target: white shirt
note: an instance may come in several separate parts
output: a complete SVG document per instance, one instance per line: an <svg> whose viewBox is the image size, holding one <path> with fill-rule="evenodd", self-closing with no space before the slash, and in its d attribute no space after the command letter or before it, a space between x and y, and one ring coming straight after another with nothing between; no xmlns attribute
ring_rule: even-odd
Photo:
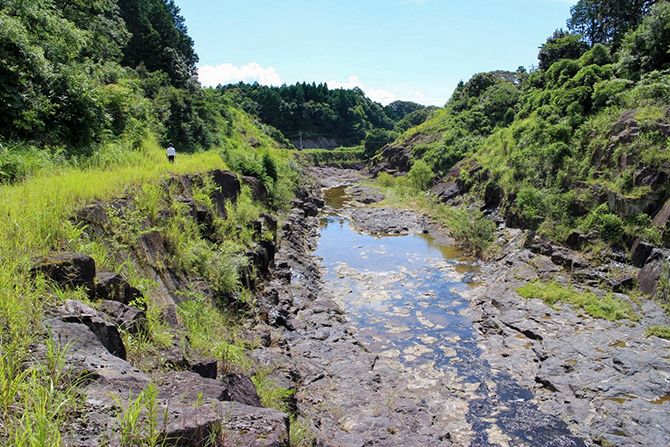
<svg viewBox="0 0 670 447"><path fill-rule="evenodd" d="M171 146L167 148L167 156L176 156L176 151L174 147Z"/></svg>

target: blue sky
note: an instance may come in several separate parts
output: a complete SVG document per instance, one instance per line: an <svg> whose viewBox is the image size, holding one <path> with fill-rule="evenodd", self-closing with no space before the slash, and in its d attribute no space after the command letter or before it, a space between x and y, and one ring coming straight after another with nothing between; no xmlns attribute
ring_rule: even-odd
<svg viewBox="0 0 670 447"><path fill-rule="evenodd" d="M199 76L201 83L206 86L243 81L271 85L292 84L299 82L327 82L330 88L359 86L374 100L386 104L396 99L409 100L428 105L444 105L460 80L466 81L476 73L501 69L514 71L520 66L537 65L538 48L558 28L564 27L571 7L577 0L310 0L236 0L174 0L180 8L200 59Z"/></svg>

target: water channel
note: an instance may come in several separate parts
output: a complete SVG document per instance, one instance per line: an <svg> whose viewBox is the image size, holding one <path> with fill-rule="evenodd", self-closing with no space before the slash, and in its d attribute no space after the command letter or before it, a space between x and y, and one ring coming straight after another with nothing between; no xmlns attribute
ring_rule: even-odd
<svg viewBox="0 0 670 447"><path fill-rule="evenodd" d="M436 245L428 235L374 236L358 233L340 210L347 205L343 187L327 191L326 200L335 212L323 216L319 244L315 254L323 259L325 285L333 291L366 348L392 364L410 380L423 381L423 386L430 379L431 387L417 386L417 392L424 393L426 405L435 400L462 400L461 412L454 411L454 418L465 418L469 426L468 443L473 446L518 445L529 446L584 446L583 441L573 436L560 418L541 412L533 402L532 392L521 387L509 376L493 370L482 357L478 344L478 335L467 312L468 302L465 294L474 284L476 268L453 247Z"/></svg>

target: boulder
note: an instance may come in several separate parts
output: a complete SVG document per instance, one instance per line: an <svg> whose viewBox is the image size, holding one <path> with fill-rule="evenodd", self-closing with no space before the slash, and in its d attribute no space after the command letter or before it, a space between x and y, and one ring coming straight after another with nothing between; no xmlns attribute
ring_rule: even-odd
<svg viewBox="0 0 670 447"><path fill-rule="evenodd" d="M654 246L646 241L640 238L636 238L633 243L631 249L630 255L632 263L635 267L643 267L654 248Z"/></svg>
<svg viewBox="0 0 670 447"><path fill-rule="evenodd" d="M230 396L230 400L238 402L255 407L261 407L262 405L255 386L250 376L242 374L230 374L221 380L226 384Z"/></svg>
<svg viewBox="0 0 670 447"><path fill-rule="evenodd" d="M485 208L493 208L497 207L501 204L504 197L504 190L500 187L492 183L488 183L486 186L484 196Z"/></svg>
<svg viewBox="0 0 670 447"><path fill-rule="evenodd" d="M84 230L87 234L92 235L103 236L106 228L108 228L110 222L105 203L94 203L86 206L78 211L77 210L76 217L77 221L85 223Z"/></svg>
<svg viewBox="0 0 670 447"><path fill-rule="evenodd" d="M92 296L94 294L95 262L90 256L78 253L65 252L67 253L53 253L42 258L30 269L30 273L34 276L41 273L63 288L74 288L83 287L87 289Z"/></svg>
<svg viewBox="0 0 670 447"><path fill-rule="evenodd" d="M69 323L78 323L87 326L91 332L95 335L105 348L113 355L125 360L126 356L126 350L119 332L116 325L107 320L104 314L81 302L73 300L67 300L62 309L62 320Z"/></svg>
<svg viewBox="0 0 670 447"><path fill-rule="evenodd" d="M142 296L141 292L137 289L130 286L122 276L116 273L106 272L98 272L95 277L95 295L97 299L117 301L124 304L128 304Z"/></svg>
<svg viewBox="0 0 670 447"><path fill-rule="evenodd" d="M590 239L578 231L573 231L567 238L565 242L566 246L574 250L578 250L582 248L585 243Z"/></svg>
<svg viewBox="0 0 670 447"><path fill-rule="evenodd" d="M649 257L647 263L640 271L637 278L640 289L642 292L652 297L656 297L658 294L658 282L661 275L667 275L666 267L665 266L667 262L663 253L656 248Z"/></svg>
<svg viewBox="0 0 670 447"><path fill-rule="evenodd" d="M310 202L304 202L302 207L304 212L305 217L313 217L317 215L318 213L318 209L316 205L314 203Z"/></svg>
<svg viewBox="0 0 670 447"><path fill-rule="evenodd" d="M133 334L137 334L142 331L146 320L146 311L125 304L117 301L104 300L100 304L100 310L119 328Z"/></svg>
<svg viewBox="0 0 670 447"><path fill-rule="evenodd" d="M210 174L214 183L217 188L211 195L213 201L220 218L226 218L226 212L225 207L226 201L231 201L235 203L239 194L241 189L239 180L235 174L229 171L214 170Z"/></svg>
<svg viewBox="0 0 670 447"><path fill-rule="evenodd" d="M460 195L464 192L464 188L463 183L459 180L452 180L445 183L440 183L434 186L429 192L433 195L437 197L443 202L447 202L455 198Z"/></svg>
<svg viewBox="0 0 670 447"><path fill-rule="evenodd" d="M145 233L139 238L137 251L141 259L145 259L152 265L156 265L161 264L168 251L166 237L158 230Z"/></svg>
<svg viewBox="0 0 670 447"><path fill-rule="evenodd" d="M159 373L154 373L152 377L153 380L159 388L159 393L158 397L167 401L180 402L195 402L208 400L227 401L231 401L231 396L228 385L224 382L218 381L211 378L206 378L194 372L188 371L166 371Z"/></svg>
<svg viewBox="0 0 670 447"><path fill-rule="evenodd" d="M251 176L241 176L242 182L248 186L255 200L262 202L267 202L269 196L268 191L265 185L256 178Z"/></svg>
<svg viewBox="0 0 670 447"><path fill-rule="evenodd" d="M199 375L204 378L213 379L217 379L218 369L218 363L216 359L210 359L190 359L187 361L189 370Z"/></svg>
<svg viewBox="0 0 670 447"><path fill-rule="evenodd" d="M285 413L271 409L250 407L236 402L215 402L197 407L180 404L172 404L169 410L170 415L165 433L167 438L166 445L187 447L211 445L212 440L214 445L223 445L257 447L283 447L289 445L289 416Z"/></svg>
<svg viewBox="0 0 670 447"><path fill-rule="evenodd" d="M657 190L665 185L668 180L668 174L664 171L646 165L643 169L635 173L633 182L635 187L644 186L650 186L653 191Z"/></svg>
<svg viewBox="0 0 670 447"><path fill-rule="evenodd" d="M665 202L665 203L657 213L653 216L652 223L659 228L664 229L667 225L670 218L670 200Z"/></svg>

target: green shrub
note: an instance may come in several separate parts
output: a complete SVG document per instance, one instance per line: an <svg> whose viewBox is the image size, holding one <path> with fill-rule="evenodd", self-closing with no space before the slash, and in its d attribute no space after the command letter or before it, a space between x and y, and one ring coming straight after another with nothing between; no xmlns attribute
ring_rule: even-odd
<svg viewBox="0 0 670 447"><path fill-rule="evenodd" d="M516 203L522 215L526 218L532 221L538 221L543 219L545 215L545 206L543 193L539 190L532 187L524 187L517 193Z"/></svg>
<svg viewBox="0 0 670 447"><path fill-rule="evenodd" d="M384 187L390 187L394 186L395 182L395 177L385 172L380 172L377 177L376 182L379 186Z"/></svg>
<svg viewBox="0 0 670 447"><path fill-rule="evenodd" d="M438 215L438 219L443 221L456 241L459 247L478 257L482 257L486 254L494 239L496 226L492 220L487 218L478 210L468 210L461 208L451 208L446 216L442 216Z"/></svg>
<svg viewBox="0 0 670 447"><path fill-rule="evenodd" d="M422 160L416 160L412 166L408 174L409 183L416 189L421 191L425 190L430 186L435 175L426 162Z"/></svg>

